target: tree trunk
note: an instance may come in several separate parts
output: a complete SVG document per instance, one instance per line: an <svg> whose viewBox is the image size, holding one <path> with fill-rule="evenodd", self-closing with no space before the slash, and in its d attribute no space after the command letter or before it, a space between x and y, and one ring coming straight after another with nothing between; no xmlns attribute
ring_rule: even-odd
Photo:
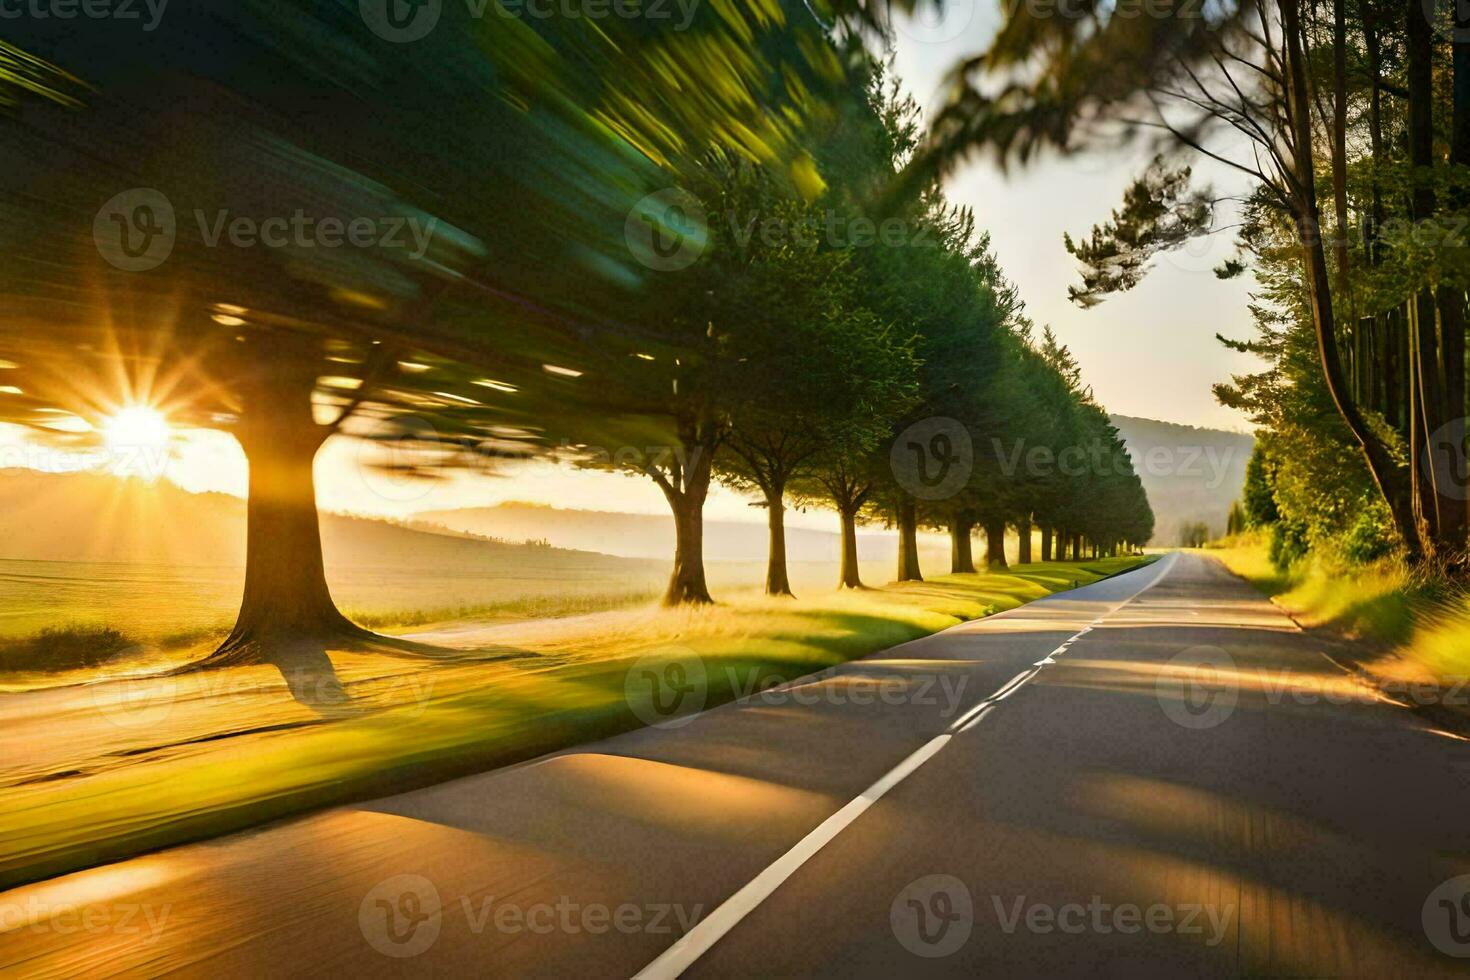
<svg viewBox="0 0 1470 980"><path fill-rule="evenodd" d="M1431 447L1432 453L1449 448L1451 467L1458 467L1463 454L1466 431L1466 341L1467 315L1465 290L1443 285L1437 294L1441 315L1443 351L1446 368L1445 398L1450 430L1443 441L1454 443L1450 446ZM1455 15L1452 49L1452 118L1449 162L1452 167L1470 167L1470 5L1459 3L1454 7ZM1461 555L1465 551L1470 520L1466 500L1443 499L1444 537ZM1453 485L1440 488L1466 497L1460 474L1447 469L1440 474L1442 481L1448 480ZM1454 196L1450 207L1462 213L1468 204L1462 188Z"/></svg>
<svg viewBox="0 0 1470 980"><path fill-rule="evenodd" d="M1440 552L1441 508L1433 469L1430 465L1433 449L1431 442L1440 425L1441 392L1438 366L1439 360L1433 296L1427 288L1410 298L1408 319L1411 350L1411 427L1409 444L1410 480L1417 523L1428 554Z"/></svg>
<svg viewBox="0 0 1470 980"><path fill-rule="evenodd" d="M976 573L973 561L971 537L972 523L962 515L956 514L950 524L951 540L951 574Z"/></svg>
<svg viewBox="0 0 1470 980"><path fill-rule="evenodd" d="M1032 563L1032 531L1031 518L1029 513L1018 520L1017 527L1019 537L1018 554L1018 563L1023 565Z"/></svg>
<svg viewBox="0 0 1470 980"><path fill-rule="evenodd" d="M896 522L899 534L897 581L923 581L917 551L917 526L916 507L913 500L905 496L900 498L896 508Z"/></svg>
<svg viewBox="0 0 1470 980"><path fill-rule="evenodd" d="M703 563L703 507L709 488L712 459L715 447L704 441L685 438L683 442L685 457L673 480L660 479L659 483L670 505L675 520L676 544L673 568L663 601L664 606L690 604L707 604L713 601L708 592Z"/></svg>
<svg viewBox="0 0 1470 980"><path fill-rule="evenodd" d="M769 543L768 570L766 580L766 594L774 596L792 596L787 570L787 557L784 524L784 494L778 490L767 495Z"/></svg>
<svg viewBox="0 0 1470 980"><path fill-rule="evenodd" d="M1334 106L1331 145L1331 169L1336 225L1333 249L1337 264L1341 291L1347 296L1350 312L1354 305L1350 295L1349 244L1349 222L1346 172L1347 168L1345 131L1347 114L1345 0L1333 0L1333 84ZM1357 316L1351 311L1348 320L1357 332Z"/></svg>
<svg viewBox="0 0 1470 980"><path fill-rule="evenodd" d="M1417 375L1413 395L1419 410L1411 446L1411 484L1416 488L1415 499L1426 534L1426 550L1443 557L1458 556L1465 546L1465 504L1440 482L1447 469L1433 464L1448 429L1462 416L1464 373L1463 323L1453 289L1441 289L1438 297L1426 286L1413 301L1411 330L1416 352L1413 365ZM1408 69L1407 73L1410 161L1416 170L1412 184L1411 208L1416 228L1429 228L1439 248L1451 244L1439 237L1446 229L1435 224L1438 202L1433 185L1434 149L1433 98L1433 36L1425 11L1410 6L1407 36ZM1437 315L1436 300L1443 300L1444 319ZM1451 454L1462 451L1458 439L1452 439Z"/></svg>
<svg viewBox="0 0 1470 980"><path fill-rule="evenodd" d="M1041 540L1040 561L1044 563L1052 560L1052 528L1046 525L1041 525Z"/></svg>
<svg viewBox="0 0 1470 980"><path fill-rule="evenodd" d="M841 526L841 559L839 588L862 588L858 560L856 536L856 510L839 510Z"/></svg>
<svg viewBox="0 0 1470 980"><path fill-rule="evenodd" d="M675 606L683 604L704 604L712 602L705 579L702 548L702 502L696 503L686 499L671 502L676 528L676 545L673 568L663 600L664 606Z"/></svg>
<svg viewBox="0 0 1470 980"><path fill-rule="evenodd" d="M260 366L241 382L242 412L237 438L248 460L246 567L242 601L234 627L225 642L198 666L208 667L252 663L331 670L324 651L335 642L365 639L373 635L350 622L335 606L326 583L314 484L313 461L330 430L314 422L311 399L315 383L315 371L295 369L292 363Z"/></svg>
<svg viewBox="0 0 1470 980"><path fill-rule="evenodd" d="M1082 535L1077 534L1072 536L1071 549L1071 560L1074 562L1080 561L1082 557L1081 551L1082 547Z"/></svg>
<svg viewBox="0 0 1470 980"><path fill-rule="evenodd" d="M1328 392L1362 451L1372 477L1388 505L1410 562L1420 561L1424 555L1407 489L1387 450L1346 393L1336 335L1327 266L1320 233L1320 217L1315 196L1311 114L1307 91L1307 63L1302 48L1299 12L1293 2L1281 5L1288 57L1289 93L1288 103L1297 190L1293 203L1299 241L1303 248L1318 351Z"/></svg>
<svg viewBox="0 0 1470 980"><path fill-rule="evenodd" d="M1005 556L1004 543L1005 520L992 518L984 522L987 546L986 563L990 568L1007 568L1008 564Z"/></svg>

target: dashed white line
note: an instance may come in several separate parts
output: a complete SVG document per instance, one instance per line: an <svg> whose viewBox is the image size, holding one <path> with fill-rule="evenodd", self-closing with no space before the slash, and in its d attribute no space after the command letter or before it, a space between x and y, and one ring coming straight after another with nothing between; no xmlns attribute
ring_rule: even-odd
<svg viewBox="0 0 1470 980"><path fill-rule="evenodd" d="M1161 571L1152 581L1064 642L1043 661L1017 675L954 722L946 732L930 740L809 833L638 973L633 980L671 980L687 969L851 823L897 785L937 754L952 738L975 727L996 704L1015 693L1041 671L1040 663L1055 663L1051 658L1066 651L1067 646L1149 589L1163 576L1167 566L1160 562Z"/></svg>

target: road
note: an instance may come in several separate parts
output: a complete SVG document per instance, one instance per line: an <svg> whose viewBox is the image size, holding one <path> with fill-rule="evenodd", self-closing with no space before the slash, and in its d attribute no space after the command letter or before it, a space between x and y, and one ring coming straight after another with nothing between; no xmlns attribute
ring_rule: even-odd
<svg viewBox="0 0 1470 980"><path fill-rule="evenodd" d="M0 894L0 971L8 975L359 976L892 976L896 975L1402 977L1470 975L1470 925L1470 745L1360 684L1322 655L1325 646L1209 558L1176 553L1152 566L922 639L789 686L529 763L354 807L339 808L204 844L185 846ZM669 705L697 691L700 664L646 677Z"/></svg>

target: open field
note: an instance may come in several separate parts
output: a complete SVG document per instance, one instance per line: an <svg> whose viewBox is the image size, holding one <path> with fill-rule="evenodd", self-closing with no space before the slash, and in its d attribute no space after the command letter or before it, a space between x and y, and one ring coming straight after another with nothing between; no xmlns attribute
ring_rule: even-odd
<svg viewBox="0 0 1470 980"><path fill-rule="evenodd" d="M511 620L585 613L654 601L663 592L669 563L546 549L537 565L511 556L498 561L428 566L405 563L328 566L329 586L342 609L357 622L380 630L467 619ZM0 559L0 639L28 636L55 626L109 627L142 644L227 633L237 610L243 584L243 566L195 566L137 562L32 561ZM718 593L757 588L764 579L764 562L708 562L710 587ZM832 562L791 563L792 586L800 594L831 591L836 573ZM891 562L863 562L864 580L880 585L892 576ZM934 568L937 556L924 556Z"/></svg>
<svg viewBox="0 0 1470 980"><path fill-rule="evenodd" d="M136 676L0 696L0 778L10 804L0 822L0 885L41 878L191 839L210 837L299 811L512 763L656 719L632 668L656 671L675 661L702 673L700 704L710 706L774 681L806 674L1131 567L1140 559L1020 566L1006 573L954 576L848 594L828 592L797 600L773 600L745 592L714 608L665 610L645 607L556 620L447 629L414 636L444 648L444 661L333 653L331 669L347 700L316 703L301 694L317 678L285 677L271 667L238 667L176 677Z"/></svg>

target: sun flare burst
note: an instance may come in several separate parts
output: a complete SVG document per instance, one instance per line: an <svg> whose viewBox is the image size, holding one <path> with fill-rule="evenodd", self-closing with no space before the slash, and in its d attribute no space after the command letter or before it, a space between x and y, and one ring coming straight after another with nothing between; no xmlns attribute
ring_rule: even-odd
<svg viewBox="0 0 1470 980"><path fill-rule="evenodd" d="M128 450L135 451L162 452L168 449L173 432L164 414L157 409L147 405L137 405L122 408L109 417L102 426L102 433L109 450L120 451Z"/></svg>

